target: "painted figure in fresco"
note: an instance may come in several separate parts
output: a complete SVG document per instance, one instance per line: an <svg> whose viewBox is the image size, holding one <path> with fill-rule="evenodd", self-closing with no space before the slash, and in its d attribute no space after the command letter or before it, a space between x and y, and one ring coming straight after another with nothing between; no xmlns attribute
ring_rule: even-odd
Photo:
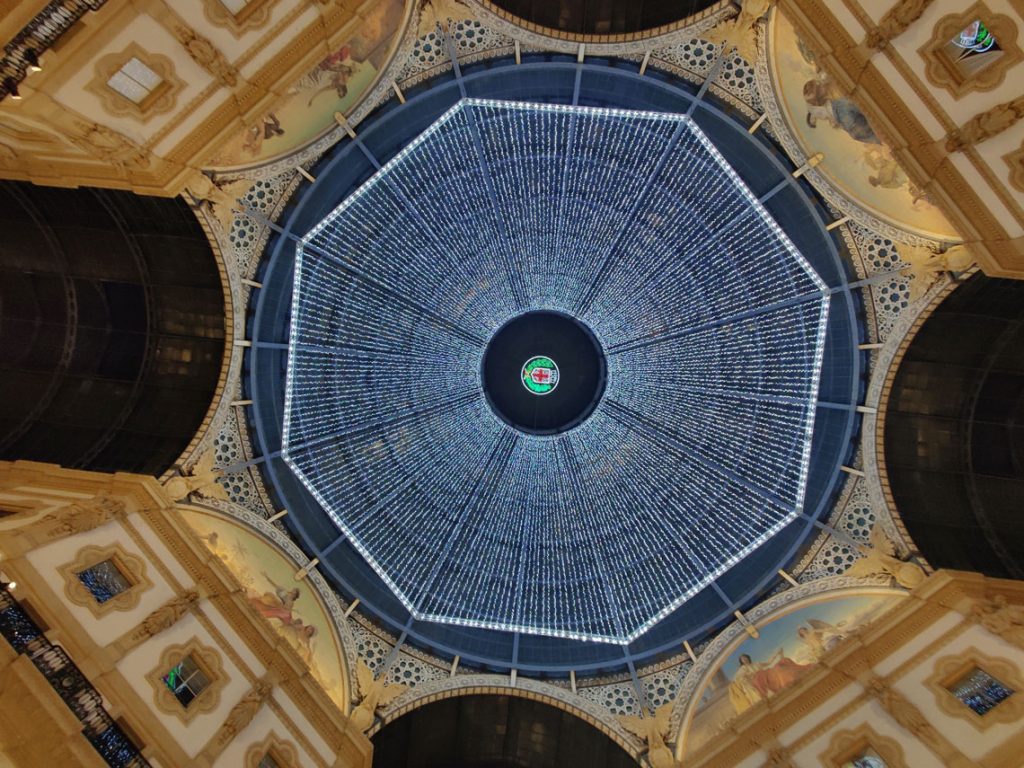
<svg viewBox="0 0 1024 768"><path fill-rule="evenodd" d="M263 576L269 581L274 588L274 593L268 592L260 594L250 589L248 599L251 605L262 615L269 620L275 619L285 626L291 626L294 620L293 608L301 593L298 587L285 588L273 581L264 571Z"/></svg>
<svg viewBox="0 0 1024 768"><path fill-rule="evenodd" d="M835 625L816 619L806 619L807 626L802 626L797 629L797 636L806 647L807 652L806 657L815 662L819 660L830 650L843 640L845 633L841 630L847 622L841 621Z"/></svg>
<svg viewBox="0 0 1024 768"><path fill-rule="evenodd" d="M313 101L322 94L333 90L338 99L343 99L348 93L347 83L359 62L352 59L350 45L345 45L321 61L316 68L300 79L293 88L294 93L312 93L307 102L307 107L312 105Z"/></svg>
<svg viewBox="0 0 1024 768"><path fill-rule="evenodd" d="M763 664L753 662L750 656L742 653L739 658L739 666L729 685L729 698L737 715L740 714L756 704L764 698L758 689L753 683L753 676L763 669Z"/></svg>
<svg viewBox="0 0 1024 768"><path fill-rule="evenodd" d="M739 658L739 666L729 687L729 699L738 715L758 702L782 691L789 687L802 675L807 671L814 668L815 664L799 664L785 655L783 649L779 648L766 662L754 662L748 654L741 654Z"/></svg>
<svg viewBox="0 0 1024 768"><path fill-rule="evenodd" d="M258 155L265 140L284 135L286 131L281 127L280 120L273 112L269 112L261 117L260 121L246 130L243 142L243 150L251 156Z"/></svg>
<svg viewBox="0 0 1024 768"><path fill-rule="evenodd" d="M314 625L304 623L303 619L294 616L290 623L283 625L284 634L306 665L312 667L314 663L314 639L319 632Z"/></svg>
<svg viewBox="0 0 1024 768"><path fill-rule="evenodd" d="M838 94L829 76L825 73L819 72L815 77L805 83L803 89L803 97L808 106L806 120L809 127L816 128L819 120L826 120L832 128L844 130L852 139L862 143L877 144L881 143L864 114L854 102Z"/></svg>
<svg viewBox="0 0 1024 768"><path fill-rule="evenodd" d="M785 655L783 649L779 648L767 663L760 664L758 669L751 677L751 682L763 698L767 698L784 690L794 684L798 678L815 666L814 664L800 664Z"/></svg>

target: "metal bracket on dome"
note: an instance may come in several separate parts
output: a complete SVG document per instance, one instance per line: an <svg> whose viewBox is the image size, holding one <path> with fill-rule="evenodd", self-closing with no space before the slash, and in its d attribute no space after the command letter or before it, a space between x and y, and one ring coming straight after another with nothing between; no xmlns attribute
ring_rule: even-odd
<svg viewBox="0 0 1024 768"><path fill-rule="evenodd" d="M439 22L438 26L445 41L449 56L452 63L453 69L462 98L467 98L467 93L462 75L461 68L458 61L458 55L447 24L441 25Z"/></svg>
<svg viewBox="0 0 1024 768"><path fill-rule="evenodd" d="M720 51L708 74L686 112L687 116L692 116L700 101L702 101L710 86L718 77L724 64L726 54L724 46Z"/></svg>

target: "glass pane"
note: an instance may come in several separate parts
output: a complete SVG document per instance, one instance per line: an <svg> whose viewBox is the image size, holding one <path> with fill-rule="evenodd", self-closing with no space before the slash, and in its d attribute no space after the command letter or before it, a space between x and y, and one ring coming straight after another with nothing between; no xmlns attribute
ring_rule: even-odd
<svg viewBox="0 0 1024 768"><path fill-rule="evenodd" d="M979 715L985 714L1015 692L981 669L976 667L951 685L947 689L962 702Z"/></svg>
<svg viewBox="0 0 1024 768"><path fill-rule="evenodd" d="M995 38L980 20L976 20L958 34L951 42L966 52L964 55L983 53L993 50L1000 50Z"/></svg>
<svg viewBox="0 0 1024 768"><path fill-rule="evenodd" d="M104 603L131 587L131 583L117 567L111 559L108 559L78 573L77 577L99 603Z"/></svg>
<svg viewBox="0 0 1024 768"><path fill-rule="evenodd" d="M133 57L121 67L120 71L138 83L149 92L156 88L162 81L161 77L137 58Z"/></svg>
<svg viewBox="0 0 1024 768"><path fill-rule="evenodd" d="M263 757L258 764L257 768L280 768L279 764L273 757L270 753L266 753Z"/></svg>
<svg viewBox="0 0 1024 768"><path fill-rule="evenodd" d="M107 85L124 97L137 104L141 102L145 99L149 92L137 82L120 71L118 71L107 81Z"/></svg>
<svg viewBox="0 0 1024 768"><path fill-rule="evenodd" d="M247 4L249 0L221 0L221 3L230 11L234 14L239 13Z"/></svg>
<svg viewBox="0 0 1024 768"><path fill-rule="evenodd" d="M873 748L868 747L857 757L842 764L841 768L887 768L887 765Z"/></svg>
<svg viewBox="0 0 1024 768"><path fill-rule="evenodd" d="M190 655L176 665L162 678L165 684L174 694L183 707L187 707L209 684L209 680L205 673L198 667Z"/></svg>

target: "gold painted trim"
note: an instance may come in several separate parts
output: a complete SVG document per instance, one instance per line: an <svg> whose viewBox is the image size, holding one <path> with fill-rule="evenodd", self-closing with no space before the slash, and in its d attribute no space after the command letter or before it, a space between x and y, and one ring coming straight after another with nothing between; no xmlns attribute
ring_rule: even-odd
<svg viewBox="0 0 1024 768"><path fill-rule="evenodd" d="M77 552L74 560L57 568L64 580L64 594L70 602L88 608L97 619L116 611L126 611L135 608L139 603L142 593L152 588L153 584L146 574L146 565L142 558L127 552L118 543L106 547L92 546L85 546ZM78 577L79 573L109 559L131 585L127 589L102 603L98 602Z"/></svg>
<svg viewBox="0 0 1024 768"><path fill-rule="evenodd" d="M87 90L93 93L99 98L102 108L109 114L117 116L130 116L145 124L154 116L174 110L177 104L178 95L186 84L176 74L173 62L168 56L146 52L137 42L132 42L121 52L108 54L98 59L94 67L94 77L86 86ZM108 80L134 57L163 79L141 102L137 103L125 97L108 85Z"/></svg>
<svg viewBox="0 0 1024 768"><path fill-rule="evenodd" d="M998 723L1016 723L1024 716L1024 680L1017 665L1008 659L989 656L972 647L954 655L941 657L935 663L931 674L923 683L934 693L937 706L948 715L969 722L981 732ZM975 668L979 668L1013 690L1012 694L983 715L978 714L952 694L948 687Z"/></svg>
<svg viewBox="0 0 1024 768"><path fill-rule="evenodd" d="M926 63L925 75L929 83L936 87L946 89L956 100L973 91L989 91L1001 85L1006 77L1008 70L1024 59L1024 54L1017 44L1017 28L1012 18L1001 14L994 14L982 0L962 12L944 16L935 25L931 39L917 50ZM1001 50L975 72L966 72L959 61L951 59L947 50L951 40L976 19L980 19L995 37Z"/></svg>
<svg viewBox="0 0 1024 768"><path fill-rule="evenodd" d="M839 768L863 754L866 749L871 748L883 759L887 768L909 768L902 749L896 739L880 736L869 724L865 723L856 728L837 732L833 736L827 749L819 757L822 766L829 768Z"/></svg>
<svg viewBox="0 0 1024 768"><path fill-rule="evenodd" d="M244 768L259 768L260 761L269 753L276 764L282 768L299 768L298 752L292 743L282 740L272 729L263 740L251 746L246 753L244 760Z"/></svg>
<svg viewBox="0 0 1024 768"><path fill-rule="evenodd" d="M169 646L164 650L156 667L147 675L147 679L154 689L154 703L158 710L176 717L186 725L201 713L208 713L216 709L220 701L222 691L228 681L220 654L217 649L202 645L197 636L182 644ZM161 679L170 669L183 660L187 656L191 656L194 662L209 680L209 685L194 698L187 707L183 706Z"/></svg>

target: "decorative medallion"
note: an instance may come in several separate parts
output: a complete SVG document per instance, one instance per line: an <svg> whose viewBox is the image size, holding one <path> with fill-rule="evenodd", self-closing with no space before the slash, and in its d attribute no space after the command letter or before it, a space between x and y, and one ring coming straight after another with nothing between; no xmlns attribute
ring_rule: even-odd
<svg viewBox="0 0 1024 768"><path fill-rule="evenodd" d="M549 357L541 355L530 358L523 366L521 374L522 383L527 390L536 395L547 395L557 387L559 379L559 370L556 363Z"/></svg>

